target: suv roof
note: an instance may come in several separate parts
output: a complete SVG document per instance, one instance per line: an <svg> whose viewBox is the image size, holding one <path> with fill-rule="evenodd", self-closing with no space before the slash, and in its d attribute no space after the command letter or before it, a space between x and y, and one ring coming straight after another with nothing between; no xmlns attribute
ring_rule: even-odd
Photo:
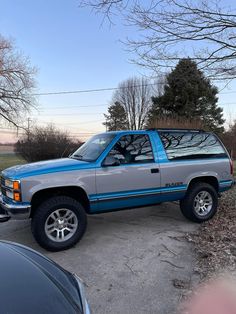
<svg viewBox="0 0 236 314"><path fill-rule="evenodd" d="M130 132L140 134L144 134L148 131L155 131L159 132L163 131L174 132L178 131L181 132L191 132L206 133L210 133L212 132L207 132L201 129L195 129L177 128L147 128L149 129L139 130L126 130L112 131L108 131L100 133L101 134L105 133L118 134L124 134L124 135Z"/></svg>
<svg viewBox="0 0 236 314"><path fill-rule="evenodd" d="M206 132L202 129L195 129L179 128L151 128L146 130L151 131L166 131L173 132L177 131L186 132Z"/></svg>

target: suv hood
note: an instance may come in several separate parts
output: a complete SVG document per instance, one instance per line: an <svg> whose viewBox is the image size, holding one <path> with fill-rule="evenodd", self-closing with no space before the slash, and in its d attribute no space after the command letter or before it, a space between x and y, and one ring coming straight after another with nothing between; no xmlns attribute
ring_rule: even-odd
<svg viewBox="0 0 236 314"><path fill-rule="evenodd" d="M83 169L90 168L94 165L90 162L87 162L74 159L70 158L64 158L60 159L57 159L45 161L31 163L23 165L19 165L8 168L3 171L2 174L5 177L15 179L22 179L20 178L31 176L51 173L56 172L69 171Z"/></svg>

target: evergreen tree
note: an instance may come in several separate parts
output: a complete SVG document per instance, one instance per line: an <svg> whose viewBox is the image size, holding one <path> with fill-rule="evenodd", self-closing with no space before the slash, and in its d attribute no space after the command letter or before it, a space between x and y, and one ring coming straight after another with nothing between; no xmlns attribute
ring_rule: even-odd
<svg viewBox="0 0 236 314"><path fill-rule="evenodd" d="M218 88L211 84L210 80L204 76L203 72L198 69L196 63L188 58L179 61L179 62L173 71L167 75L166 82L162 96L152 98L153 104L149 114L148 124L151 124L156 118L160 119L161 117L176 118L181 118L189 120L189 121L199 119L204 124L206 128L220 133L224 130L223 123L224 123L223 114L223 109L217 105L218 97L217 99Z"/></svg>
<svg viewBox="0 0 236 314"><path fill-rule="evenodd" d="M107 121L102 124L105 125L108 131L110 131L128 129L128 125L127 116L124 108L119 102L115 102L115 103L108 107L108 114L104 114L106 120Z"/></svg>

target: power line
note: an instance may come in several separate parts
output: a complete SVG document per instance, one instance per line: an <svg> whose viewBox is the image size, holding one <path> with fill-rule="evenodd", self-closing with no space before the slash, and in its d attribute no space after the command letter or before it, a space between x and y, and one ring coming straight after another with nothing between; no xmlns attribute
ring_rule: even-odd
<svg viewBox="0 0 236 314"><path fill-rule="evenodd" d="M1 131L0 132L5 132L3 131L7 132L10 132L15 133L16 131L10 128L0 128ZM77 131L79 132L71 132L71 134L95 134L95 132L81 132ZM24 132L20 132L23 134L24 134Z"/></svg>
<svg viewBox="0 0 236 314"><path fill-rule="evenodd" d="M106 91L110 91L120 89L117 87L111 87L113 88L108 88L94 89L82 90L66 91L53 92L39 93L31 94L34 96L43 96L58 95L73 94L86 93L99 92Z"/></svg>
<svg viewBox="0 0 236 314"><path fill-rule="evenodd" d="M62 123L60 122L44 121L38 121L39 123L48 124L52 123L53 124L59 125L68 126L68 127L72 125L76 125L78 126L82 124L87 124L99 122L104 122L104 119L96 119L98 120L93 120L89 121L70 123L66 122Z"/></svg>
<svg viewBox="0 0 236 314"><path fill-rule="evenodd" d="M236 93L236 91L230 91L226 92L221 92L218 94L232 94Z"/></svg>
<svg viewBox="0 0 236 314"><path fill-rule="evenodd" d="M85 124L89 123L87 124L98 122L104 122L104 119L100 120L102 119L99 119L90 121L82 122L78 122L72 123L64 122L64 123L52 121L37 121L37 123L42 124L52 124L59 125L63 127L69 127L76 125L78 126L82 124Z"/></svg>
<svg viewBox="0 0 236 314"><path fill-rule="evenodd" d="M230 105L236 105L236 102L227 102L229 103L224 103L218 104L219 106Z"/></svg>
<svg viewBox="0 0 236 314"><path fill-rule="evenodd" d="M59 106L48 108L39 107L38 109L39 111L42 110L46 110L51 109L49 110L60 109L75 108L85 108L100 107L108 106L110 104L100 104L96 105L81 105L83 106L77 105L70 105L60 106L59 108Z"/></svg>
<svg viewBox="0 0 236 314"><path fill-rule="evenodd" d="M96 120L83 122L79 122L79 125L84 124L86 124L89 123L87 124L91 123L102 122L103 121L104 123L104 119L100 120L102 119L98 120L99 119ZM70 125L74 125L77 123L73 123Z"/></svg>
<svg viewBox="0 0 236 314"><path fill-rule="evenodd" d="M82 115L100 115L105 113L102 112L95 113L91 112L83 113L76 112L78 113L73 112L75 113L59 113L53 114L54 117L55 116L67 116ZM43 112L41 116L52 116L53 115L52 114L45 114Z"/></svg>
<svg viewBox="0 0 236 314"><path fill-rule="evenodd" d="M9 134L16 135L14 134L22 135L25 133L20 133L16 131L12 130L13 131L6 131L4 130L0 132L0 134Z"/></svg>
<svg viewBox="0 0 236 314"><path fill-rule="evenodd" d="M125 86L123 87L111 87L103 88L91 89L81 90L63 91L47 92L37 93L31 94L34 96L46 96L55 95L72 94L87 93L98 92L109 91L121 89L125 89L130 88ZM131 86L135 88L138 87L151 86L162 85L165 83L152 83L148 84L142 84Z"/></svg>
<svg viewBox="0 0 236 314"><path fill-rule="evenodd" d="M41 96L60 95L73 94L88 93L99 92L108 91L112 91L120 89L128 89L129 87L130 86L126 86L122 87L112 87L100 88L92 89L76 90L72 90L56 91L48 92L34 93L31 95L36 96ZM151 86L165 85L166 84L161 82L157 82L155 83L141 84L132 86L132 87L136 87ZM236 91L232 91L224 92L221 91L217 94L227 94L236 93Z"/></svg>
<svg viewBox="0 0 236 314"><path fill-rule="evenodd" d="M81 137L86 136L84 137L91 136L92 136L99 133L100 132L94 133L96 132L92 133L93 132L89 133L86 132L85 134L84 132L74 133L68 132L68 135L67 136L71 138L78 136ZM1 131L0 134L12 135L16 135L17 137L22 136L27 134L25 133L19 133L17 134L16 132L6 131ZM1 146L0 149L1 151Z"/></svg>
<svg viewBox="0 0 236 314"><path fill-rule="evenodd" d="M16 132L16 131L10 128L0 128L1 131L0 132L1 133L15 134ZM80 131L82 132L77 131L79 132L68 132L73 135L78 135L82 134L84 135L88 135L92 134L91 135L96 134L96 132L86 132ZM24 134L26 133L20 132L20 134Z"/></svg>
<svg viewBox="0 0 236 314"><path fill-rule="evenodd" d="M109 104L104 104L102 105L88 105L78 106L74 105L70 106L66 105L66 106L46 108L39 108L40 113L41 112L49 110L61 109L64 110L72 108L78 109L83 108L91 108L105 106L109 106ZM220 106L229 105L236 105L236 102L230 102L228 103L221 103L217 104ZM83 112L79 114L104 114L104 112L91 113L87 112Z"/></svg>

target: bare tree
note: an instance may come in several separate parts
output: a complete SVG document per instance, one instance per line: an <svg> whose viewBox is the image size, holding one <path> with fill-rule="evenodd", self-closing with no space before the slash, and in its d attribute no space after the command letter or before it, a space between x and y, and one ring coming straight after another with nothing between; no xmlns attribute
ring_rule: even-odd
<svg viewBox="0 0 236 314"><path fill-rule="evenodd" d="M105 18L108 18L109 21L112 22L111 15L117 11L117 10L121 12L122 11L128 8L129 4L135 1L136 3L136 0L80 0L80 5L81 7L88 6L92 8L96 13L101 11Z"/></svg>
<svg viewBox="0 0 236 314"><path fill-rule="evenodd" d="M18 127L18 123L22 114L29 110L34 104L34 99L32 95L32 90L34 86L34 79L35 69L30 66L28 59L17 52L15 48L10 41L5 39L0 35L0 119L8 122Z"/></svg>
<svg viewBox="0 0 236 314"><path fill-rule="evenodd" d="M99 10L108 15L113 10L120 10L120 14L124 14L124 5L126 5L126 17L129 23L136 26L141 33L140 39L127 41L133 50L138 56L136 62L141 65L156 70L163 67L172 67L178 60L188 56L197 62L200 69L204 69L208 71L208 76L215 79L236 78L236 10L224 5L222 1L212 0L213 1L203 0L151 0L143 2L135 0L126 2L128 1L96 0L89 0L90 4L92 4L94 9ZM84 3L89 1L82 0Z"/></svg>
<svg viewBox="0 0 236 314"><path fill-rule="evenodd" d="M132 130L141 129L144 127L147 119L147 115L149 111L150 107L152 103L151 97L153 96L153 90L151 85L149 81L144 78L140 78L134 77L124 81L119 84L118 89L114 92L113 96L112 103L118 103L124 107L127 116L128 122L128 128Z"/></svg>

